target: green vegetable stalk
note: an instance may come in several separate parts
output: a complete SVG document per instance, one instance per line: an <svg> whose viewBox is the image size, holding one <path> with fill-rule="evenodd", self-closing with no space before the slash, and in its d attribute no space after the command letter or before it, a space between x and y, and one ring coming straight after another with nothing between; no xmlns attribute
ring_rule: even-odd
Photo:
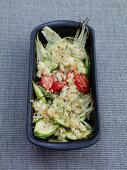
<svg viewBox="0 0 127 170"><path fill-rule="evenodd" d="M33 86L37 99L43 101L41 102L47 103L45 98L42 92L38 86L39 85L36 85L33 81Z"/></svg>

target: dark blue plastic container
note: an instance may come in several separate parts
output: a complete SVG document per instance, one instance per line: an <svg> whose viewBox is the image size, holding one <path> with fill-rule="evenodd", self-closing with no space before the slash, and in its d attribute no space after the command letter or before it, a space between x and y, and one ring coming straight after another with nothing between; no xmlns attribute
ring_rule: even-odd
<svg viewBox="0 0 127 170"><path fill-rule="evenodd" d="M58 33L61 37L70 36L74 36L76 32L76 31L80 26L80 29L82 25L80 22L61 20L57 20L59 21L52 21L38 26L33 30L31 34L30 44L30 48L29 69L29 73L28 94L28 106L27 115L28 113L27 120L27 137L30 142L36 145L44 148L62 150L80 149L81 148L87 147L96 143L100 138L99 118L98 107L98 103L97 84L96 65L95 44L95 35L93 29L89 26L88 25L89 32L89 36L87 40L87 50L89 54L90 58L91 65L90 76L89 75L90 86L92 90L92 94L94 103L94 110L91 115L91 122L92 126L95 130L95 133L93 137L87 140L81 140L70 142L64 143L66 142L50 142L34 137L33 133L32 120L32 116L34 111L32 108L32 103L29 101L33 98L34 94L32 86L32 80L36 80L36 63L35 42L35 38L37 33L40 32L39 35L40 39L42 43L46 43L46 41L44 37L41 33L42 28L46 26L48 26Z"/></svg>

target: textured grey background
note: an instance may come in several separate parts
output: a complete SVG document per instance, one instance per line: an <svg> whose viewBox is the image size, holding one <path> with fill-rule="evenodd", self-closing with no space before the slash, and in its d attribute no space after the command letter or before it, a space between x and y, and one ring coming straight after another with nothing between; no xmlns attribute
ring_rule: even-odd
<svg viewBox="0 0 127 170"><path fill-rule="evenodd" d="M91 0L31 0L0 0L0 134L0 170L41 170L85 170L106 170L127 169L127 0L97 0L99 1ZM29 41L31 30L36 26L47 21L59 19L84 20L87 16L90 20L89 24L93 27L96 33L96 43L97 63L99 98L101 126L101 140L95 145L88 148L75 151L51 151L39 148L29 143L26 138L25 125L26 127L27 103L27 87L29 54Z"/></svg>

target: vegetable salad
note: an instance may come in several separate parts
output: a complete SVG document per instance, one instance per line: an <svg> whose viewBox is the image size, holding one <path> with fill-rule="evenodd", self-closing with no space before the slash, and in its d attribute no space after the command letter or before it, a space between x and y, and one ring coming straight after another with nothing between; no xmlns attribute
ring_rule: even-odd
<svg viewBox="0 0 127 170"><path fill-rule="evenodd" d="M65 142L82 139L89 139L93 134L93 129L89 123L90 118L90 114L93 109L93 104L89 82L88 78L90 69L90 64L89 57L86 50L86 41L89 34L88 29L86 23L82 23L82 29L77 30L75 37L66 37L62 38L55 32L50 28L46 26L42 29L41 33L43 34L47 41L46 45L41 43L38 33L35 41L36 45L37 67L37 72L38 82L33 82L33 86L35 93L36 98L32 101L32 105L35 111L33 117L34 136L43 139L54 142Z"/></svg>

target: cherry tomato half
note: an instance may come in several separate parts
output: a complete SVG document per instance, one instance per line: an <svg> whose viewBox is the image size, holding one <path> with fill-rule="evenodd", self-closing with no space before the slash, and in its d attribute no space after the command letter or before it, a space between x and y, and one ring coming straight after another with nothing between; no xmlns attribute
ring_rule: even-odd
<svg viewBox="0 0 127 170"><path fill-rule="evenodd" d="M54 91L52 92L57 92L61 91L64 86L65 86L66 82L63 82L55 81L52 86L51 89L52 90Z"/></svg>
<svg viewBox="0 0 127 170"><path fill-rule="evenodd" d="M54 81L52 76L41 76L41 78L39 82L39 84L45 88L47 90L48 90L52 87L53 83L53 81Z"/></svg>
<svg viewBox="0 0 127 170"><path fill-rule="evenodd" d="M74 76L75 84L80 92L87 94L89 91L89 83L87 77L85 75L81 75L76 73Z"/></svg>

